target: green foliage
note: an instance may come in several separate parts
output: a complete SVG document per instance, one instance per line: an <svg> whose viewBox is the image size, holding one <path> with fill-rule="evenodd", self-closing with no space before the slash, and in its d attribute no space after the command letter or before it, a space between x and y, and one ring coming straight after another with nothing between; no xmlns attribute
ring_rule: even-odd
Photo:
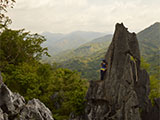
<svg viewBox="0 0 160 120"><path fill-rule="evenodd" d="M61 120L62 116L64 118L68 118L71 112L74 112L75 114L79 114L84 111L84 105L85 99L84 99L86 92L87 88L87 84L86 80L82 79L81 78L79 73L78 72L60 68L56 69L53 69L51 65L47 64L41 64L37 62L33 63L35 64L28 64L27 62L18 65L8 64L5 68L4 73L3 73L5 77L5 82L10 89L15 92L17 92L24 96L26 100L32 99L33 98L37 98L39 99L47 105L53 113L53 115L56 119ZM51 97L55 95L54 99ZM57 109L57 105L60 106Z"/></svg>
<svg viewBox="0 0 160 120"><path fill-rule="evenodd" d="M46 61L49 61L51 64L53 61L58 62L63 62L67 61L71 59L73 59L80 58L78 59L85 58L89 58L89 55L90 57L93 53L95 56L95 53L101 51L99 50L105 49L106 51L106 49L109 45L111 41L112 37L112 35L107 35L109 36L105 36L94 40L90 42L83 45L76 49L64 51L60 53L55 56L51 57L53 58L47 58L50 59Z"/></svg>
<svg viewBox="0 0 160 120"><path fill-rule="evenodd" d="M35 60L39 60L43 54L48 55L47 50L47 48L42 48L41 45L45 40L44 37L37 34L29 34L29 32L24 32L24 30L15 30L7 29L3 31L0 36L0 46L1 44L0 50L0 54L1 58L0 65L2 71L3 69L7 64L12 64L17 65L20 63L27 62L31 62Z"/></svg>
<svg viewBox="0 0 160 120"><path fill-rule="evenodd" d="M160 96L160 80L157 79L156 75L152 75L151 77L150 75L150 85L151 89L149 97L151 100L152 104L154 104L154 100L155 98L159 98Z"/></svg>
<svg viewBox="0 0 160 120"><path fill-rule="evenodd" d="M24 30L17 30L5 29L0 35L0 54L1 58L0 63L0 70L2 71L2 75L4 79L4 82L12 91L17 92L24 96L26 100L34 98L38 98L48 106L53 112L55 117L60 120L63 118L67 119L72 111L76 114L80 114L83 111L85 99L84 98L87 88L87 84L86 80L85 80L80 77L80 73L73 71L67 69L57 68L58 64L54 63L52 66L48 64L43 64L39 62L43 54L48 55L47 48L42 48L41 45L45 40L44 37L37 34L31 34L28 32L24 32ZM57 103L59 107L57 109L57 105L54 104ZM56 95L53 99L51 98Z"/></svg>
<svg viewBox="0 0 160 120"><path fill-rule="evenodd" d="M26 98L27 100L32 98L35 97L40 94L39 87L39 82L38 75L36 73L37 67L30 65L26 63L23 63L16 66L12 64L8 64L5 68L5 74L6 80L5 82L12 91L18 92Z"/></svg>
<svg viewBox="0 0 160 120"><path fill-rule="evenodd" d="M106 48L104 49L100 50L102 51L97 51L97 52L86 57L76 57L60 63L61 65L58 66L66 68L73 70L77 70L77 71L82 73L82 77L87 79L90 80L97 80L99 79L100 65L101 60L104 59L105 52Z"/></svg>
<svg viewBox="0 0 160 120"><path fill-rule="evenodd" d="M156 66L158 67L155 67L155 71L157 72L152 73L150 76L150 92L149 97L152 103L153 104L154 104L154 100L155 98L159 98L160 96L160 75L159 77L160 73L160 66ZM151 65L148 63L142 58L141 61L141 68L142 68L148 71L149 73L152 69L151 68Z"/></svg>
<svg viewBox="0 0 160 120"><path fill-rule="evenodd" d="M150 69L149 71L150 75L155 74L156 72L156 67L159 66L160 56L160 23L158 22L156 22L156 23L147 28L142 31L138 33L137 37L139 41L140 50L144 59L150 64Z"/></svg>
<svg viewBox="0 0 160 120"><path fill-rule="evenodd" d="M55 118L60 120L59 116L67 118L71 112L73 112L77 114L79 114L83 111L84 107L84 102L85 102L84 98L86 93L87 88L87 84L85 80L81 79L80 74L77 72L66 69L59 68L52 73L51 82L48 86L47 91L48 94L44 94L48 97L45 98L49 98L48 95L51 96L55 96L53 100L51 101L49 101L48 105L51 109L53 112ZM61 108L57 108L58 105ZM54 104L57 103L57 105ZM58 114L58 118L57 116Z"/></svg>
<svg viewBox="0 0 160 120"><path fill-rule="evenodd" d="M4 20L0 20L0 27L1 31L0 36L0 71L2 71L3 81L12 91L17 92L24 96L26 100L34 98L38 98L43 102L50 108L53 113L53 115L57 120L68 119L70 114L70 113L74 112L75 114L79 114L84 111L84 104L85 100L84 97L86 93L87 88L87 84L86 80L85 80L80 77L80 73L66 69L58 68L56 63L52 65L39 63L39 60L41 60L41 56L45 54L45 55L49 56L47 52L47 48L41 47L41 44L46 40L44 37L37 34L31 34L28 32L24 32L24 30L12 30L7 28L7 24L11 21L8 19ZM14 0L2 0L0 3L1 6L0 9L6 11L8 3L4 2L14 2ZM0 14L0 17L6 18L4 14ZM53 96L55 96L53 100Z"/></svg>
<svg viewBox="0 0 160 120"><path fill-rule="evenodd" d="M150 64L145 61L143 57L141 57L141 68L142 68L148 71L149 73L150 65Z"/></svg>

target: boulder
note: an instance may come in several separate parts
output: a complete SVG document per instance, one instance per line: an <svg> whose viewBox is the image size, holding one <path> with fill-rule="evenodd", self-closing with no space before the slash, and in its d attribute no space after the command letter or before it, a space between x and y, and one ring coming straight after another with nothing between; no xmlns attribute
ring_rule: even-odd
<svg viewBox="0 0 160 120"><path fill-rule="evenodd" d="M0 102L0 107L4 113L5 113L9 115L9 119L15 118L13 117L16 116L20 111L25 104L25 102L24 98L17 93L12 93L9 89L5 84L2 84L0 88L0 99L1 97Z"/></svg>
<svg viewBox="0 0 160 120"><path fill-rule="evenodd" d="M47 108L46 108L44 104L37 99L32 99L34 100L30 100L23 108L20 114L20 119L25 120L31 119L40 120L53 120L51 111Z"/></svg>
<svg viewBox="0 0 160 120"><path fill-rule="evenodd" d="M8 87L4 84L2 83L0 87L0 120L34 120L53 120L51 111L41 102L37 99L35 99L28 101L27 105L24 98L24 97L17 93L12 93Z"/></svg>

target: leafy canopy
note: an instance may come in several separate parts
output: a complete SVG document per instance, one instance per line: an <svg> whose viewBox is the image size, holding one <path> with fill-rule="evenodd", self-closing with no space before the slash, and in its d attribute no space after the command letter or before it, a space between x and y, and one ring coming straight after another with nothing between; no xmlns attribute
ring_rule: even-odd
<svg viewBox="0 0 160 120"><path fill-rule="evenodd" d="M24 30L16 30L6 29L1 33L0 38L0 54L1 58L0 65L1 69L7 64L12 64L17 65L20 63L27 62L31 62L34 60L38 60L42 57L41 56L45 54L45 55L49 56L49 54L47 52L47 48L42 48L41 45L46 40L43 36L36 34L31 34L28 32L24 32Z"/></svg>

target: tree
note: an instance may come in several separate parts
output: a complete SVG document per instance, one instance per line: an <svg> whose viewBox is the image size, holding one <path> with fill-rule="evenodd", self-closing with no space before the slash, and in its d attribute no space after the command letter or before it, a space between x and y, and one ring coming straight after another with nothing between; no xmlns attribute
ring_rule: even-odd
<svg viewBox="0 0 160 120"><path fill-rule="evenodd" d="M141 57L141 68L145 69L148 73L149 72L150 66L150 64L145 61L143 57Z"/></svg>
<svg viewBox="0 0 160 120"><path fill-rule="evenodd" d="M159 98L160 96L160 80L159 76L160 72L159 74L160 68L159 66L155 67L154 67L156 72L152 73L150 76L150 92L149 97L152 103L154 104L154 100L155 98ZM148 63L142 58L141 61L141 68L142 68L148 71L148 72L152 72L151 69L151 65Z"/></svg>
<svg viewBox="0 0 160 120"><path fill-rule="evenodd" d="M39 76L37 75L37 71L39 64L37 63L34 65L33 65L26 63L21 63L21 64L14 66L16 65L11 64L7 64L7 66L5 68L5 73L4 71L5 77L6 80L4 81L7 85L12 91L17 92L24 96L26 99L26 100L36 97L34 98L38 98L38 97L41 93L41 91L39 89Z"/></svg>
<svg viewBox="0 0 160 120"><path fill-rule="evenodd" d="M39 98L52 110L54 118L58 120L64 119L68 119L70 113L74 112L75 114L79 114L83 112L84 110L84 104L85 100L84 98L86 94L87 88L87 81L81 78L79 73L75 71L72 71L68 69L59 68L53 71L48 83L47 87L45 87L45 94Z"/></svg>
<svg viewBox="0 0 160 120"><path fill-rule="evenodd" d="M64 119L68 119L70 114L70 113L79 114L83 112L84 110L84 104L85 100L84 98L86 94L87 86L87 81L81 78L79 73L75 71L72 71L68 69L64 69L60 68L56 69L52 69L52 65L46 64L37 63L33 65L28 63L22 63L18 65L8 64L5 68L5 83L12 91L17 92L24 96L26 100L28 100L34 98L40 99L53 113L53 116L58 120Z"/></svg>
<svg viewBox="0 0 160 120"><path fill-rule="evenodd" d="M0 4L1 8L0 6L0 11L3 12L3 11L7 12L7 8L10 6L12 8L15 2L15 0L0 0ZM2 14L3 13L1 13L1 14Z"/></svg>
<svg viewBox="0 0 160 120"><path fill-rule="evenodd" d="M0 0L0 29L2 29L2 28L7 26L8 23L11 23L11 21L7 16L6 17L4 13L7 12L7 8L9 7L13 8L15 1L16 0Z"/></svg>
<svg viewBox="0 0 160 120"><path fill-rule="evenodd" d="M160 80L158 80L156 76L158 75L155 74L153 75L151 75L150 78L150 88L151 88L149 97L152 103L154 104L154 100L155 98L159 98L160 96Z"/></svg>
<svg viewBox="0 0 160 120"><path fill-rule="evenodd" d="M16 30L6 29L1 33L0 38L0 58L0 67L2 71L6 64L10 64L17 65L20 63L27 62L33 62L34 60L38 60L43 56L41 55L45 55L49 56L49 54L47 52L48 49L46 48L42 48L41 45L46 40L43 36L36 34L31 34L28 32L24 32L24 28L23 30Z"/></svg>

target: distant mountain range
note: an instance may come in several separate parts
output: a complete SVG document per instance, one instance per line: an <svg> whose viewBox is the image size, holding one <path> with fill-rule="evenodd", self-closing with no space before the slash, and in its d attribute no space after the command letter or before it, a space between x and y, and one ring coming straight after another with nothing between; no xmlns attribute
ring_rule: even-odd
<svg viewBox="0 0 160 120"><path fill-rule="evenodd" d="M49 60L53 61L57 61L59 62L66 61L66 60L78 57L85 57L90 56L90 55L103 49L104 48L108 47L112 39L112 35L105 35L105 36L98 38L95 39L87 43L86 43L75 49L68 50L61 52L58 54L50 58L52 59Z"/></svg>
<svg viewBox="0 0 160 120"><path fill-rule="evenodd" d="M45 32L41 34L48 40L41 46L45 47L49 47L48 48L50 55L54 55L65 50L78 48L81 45L90 41L94 39L105 35L104 33L94 32L77 31L67 34L55 33Z"/></svg>
<svg viewBox="0 0 160 120"><path fill-rule="evenodd" d="M112 39L112 35L105 35L105 36L97 38L89 42L84 44L77 48L72 50L68 50L60 53L57 55L52 57L49 61L50 63L55 62L60 63L60 66L81 72L83 77L94 80L95 78L96 80L99 74L99 64L103 58ZM156 66L159 64L160 56L160 23L158 22L141 31L137 34L137 37L138 39L141 52L141 54L148 62L154 66ZM94 72L94 76L93 74Z"/></svg>

